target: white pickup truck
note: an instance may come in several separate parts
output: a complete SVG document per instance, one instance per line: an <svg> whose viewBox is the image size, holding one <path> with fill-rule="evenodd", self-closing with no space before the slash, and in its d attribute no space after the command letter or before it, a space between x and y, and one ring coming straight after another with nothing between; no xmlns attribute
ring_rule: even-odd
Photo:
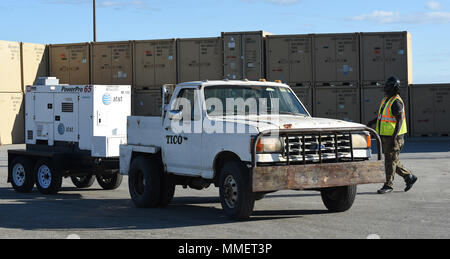
<svg viewBox="0 0 450 259"><path fill-rule="evenodd" d="M288 85L277 82L255 81L231 81L225 80L182 83L173 88L164 85L162 92L163 107L161 117L128 117L127 128L127 144L120 147L120 173L129 176L129 190L136 207L166 207L173 198L176 185L202 190L213 184L219 188L222 207L227 216L237 220L249 218L253 212L255 201L263 198L265 194L281 190L320 190L324 204L330 211L341 212L350 209L356 196L356 185L385 182L384 165L382 161L380 137L371 129L360 124L330 119L312 117ZM371 135L378 141L378 160L371 159Z"/></svg>

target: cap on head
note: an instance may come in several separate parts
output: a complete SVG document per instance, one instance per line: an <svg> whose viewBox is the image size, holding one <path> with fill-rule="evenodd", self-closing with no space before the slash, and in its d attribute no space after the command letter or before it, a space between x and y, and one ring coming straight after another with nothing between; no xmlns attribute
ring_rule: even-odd
<svg viewBox="0 0 450 259"><path fill-rule="evenodd" d="M385 93L393 93L391 94L398 93L400 89L400 87L401 81L396 77L393 76L393 77L388 78L385 84L385 85L384 89Z"/></svg>

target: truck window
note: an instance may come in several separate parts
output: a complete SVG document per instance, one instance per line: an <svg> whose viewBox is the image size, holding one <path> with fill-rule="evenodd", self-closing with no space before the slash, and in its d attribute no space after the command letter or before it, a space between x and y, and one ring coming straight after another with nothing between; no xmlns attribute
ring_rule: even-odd
<svg viewBox="0 0 450 259"><path fill-rule="evenodd" d="M185 112L186 110L187 112L190 108L191 117L190 115L191 121L196 121L200 120L200 113L197 108L196 110L195 100L196 102L195 93L196 89L184 88L186 89L181 89L172 107L172 110L181 111ZM190 107L183 107L183 100L186 101L187 99L188 103L189 101Z"/></svg>
<svg viewBox="0 0 450 259"><path fill-rule="evenodd" d="M245 115L271 114L292 115L307 115L307 113L301 104L289 88L269 86L208 86L204 88L205 100L212 98L216 98L220 100L224 108L223 114L219 114L225 116L234 110L231 114L237 115L236 112L236 107L226 107L227 99L231 99L235 101L242 98L247 104L256 103L257 107L256 109L251 109L245 108ZM260 105L262 100L267 101L267 111L262 111ZM208 115L213 116L220 115L215 111L208 111ZM278 110L276 107L276 102L278 102ZM256 100L253 103L250 99Z"/></svg>

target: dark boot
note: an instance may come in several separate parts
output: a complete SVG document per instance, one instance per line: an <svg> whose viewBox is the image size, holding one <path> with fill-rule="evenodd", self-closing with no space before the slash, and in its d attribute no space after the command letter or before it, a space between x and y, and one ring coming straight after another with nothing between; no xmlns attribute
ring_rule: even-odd
<svg viewBox="0 0 450 259"><path fill-rule="evenodd" d="M384 194L391 193L393 190L393 188L385 185L386 186L381 187L383 188L377 191L379 192L376 193L380 194Z"/></svg>
<svg viewBox="0 0 450 259"><path fill-rule="evenodd" d="M405 179L406 187L404 191L407 192L411 189L418 179L417 177L411 174L411 175L406 176L404 179Z"/></svg>

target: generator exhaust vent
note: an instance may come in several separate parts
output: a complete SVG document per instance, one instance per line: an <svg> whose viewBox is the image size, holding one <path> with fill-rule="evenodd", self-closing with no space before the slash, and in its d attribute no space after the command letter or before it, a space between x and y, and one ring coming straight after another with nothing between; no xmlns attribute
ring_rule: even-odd
<svg viewBox="0 0 450 259"><path fill-rule="evenodd" d="M62 110L60 110L64 113L73 113L74 111L74 104L72 103L62 103Z"/></svg>

